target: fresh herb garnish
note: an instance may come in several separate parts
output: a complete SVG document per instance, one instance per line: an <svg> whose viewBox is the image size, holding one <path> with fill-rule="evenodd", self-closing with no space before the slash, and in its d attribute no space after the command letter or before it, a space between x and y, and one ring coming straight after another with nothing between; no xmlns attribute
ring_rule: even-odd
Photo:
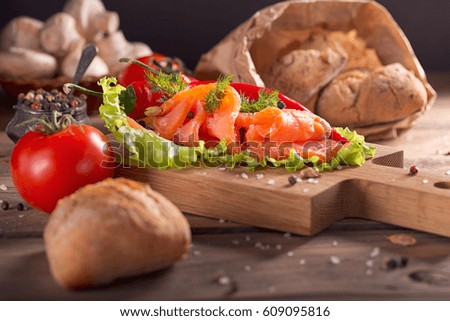
<svg viewBox="0 0 450 321"><path fill-rule="evenodd" d="M227 75L229 76L220 76L217 80L216 87L208 92L209 93L205 95L204 100L204 109L208 112L214 112L221 104L222 100L225 95L225 91L226 89L230 84L232 79L232 75Z"/></svg>
<svg viewBox="0 0 450 321"><path fill-rule="evenodd" d="M280 102L278 95L278 91L269 92L265 90L261 89L258 93L258 100L250 100L242 94L241 97L241 107L240 112L252 113L260 111L270 106L274 107L278 107L278 103Z"/></svg>
<svg viewBox="0 0 450 321"><path fill-rule="evenodd" d="M144 75L149 83L149 85L153 92L157 92L162 94L162 100L165 101L173 96L178 92L184 90L188 85L182 78L180 73L165 74L164 72L160 71L156 74L148 72Z"/></svg>

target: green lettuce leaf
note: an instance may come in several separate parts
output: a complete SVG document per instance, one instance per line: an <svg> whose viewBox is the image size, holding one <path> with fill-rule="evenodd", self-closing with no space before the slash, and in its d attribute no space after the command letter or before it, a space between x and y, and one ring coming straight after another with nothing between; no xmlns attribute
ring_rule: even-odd
<svg viewBox="0 0 450 321"><path fill-rule="evenodd" d="M292 149L288 158L282 160L278 160L268 157L260 159L251 156L249 151L233 154L228 153L225 139L212 148L206 148L204 142L200 141L198 146L192 147L180 146L151 132L133 128L129 125L124 108L120 103L119 97L121 92L127 88L117 84L116 78L106 77L98 81L103 91L103 102L99 109L100 116L105 122L105 126L113 135L116 140L124 145L129 150L126 157L122 152L119 161L120 163L143 167L152 167L161 169L212 166L223 166L229 168L233 168L237 166L244 166L252 171L260 167L267 167L272 168L283 167L288 171L293 172L310 165L320 171L332 170L344 166L361 166L369 158L374 156L375 148L367 146L362 135L348 129L335 128L341 135L349 140L340 150L335 158L325 164L316 156L306 159L300 157L298 153Z"/></svg>

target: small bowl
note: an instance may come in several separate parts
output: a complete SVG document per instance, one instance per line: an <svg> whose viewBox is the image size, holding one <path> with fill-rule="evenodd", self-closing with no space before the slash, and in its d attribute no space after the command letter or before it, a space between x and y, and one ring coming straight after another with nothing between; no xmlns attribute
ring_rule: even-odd
<svg viewBox="0 0 450 321"><path fill-rule="evenodd" d="M51 119L52 117L53 111L49 110L34 110L24 104L17 104L13 106L15 114L6 127L6 132L9 138L15 143L28 132L35 129L39 125L39 121L31 122L27 122L29 120L43 118ZM85 100L79 99L80 103L77 107L69 108L65 110L59 111L61 114L58 119L63 115L67 115L68 114L72 116L78 124L89 124L89 119L87 113L87 104Z"/></svg>

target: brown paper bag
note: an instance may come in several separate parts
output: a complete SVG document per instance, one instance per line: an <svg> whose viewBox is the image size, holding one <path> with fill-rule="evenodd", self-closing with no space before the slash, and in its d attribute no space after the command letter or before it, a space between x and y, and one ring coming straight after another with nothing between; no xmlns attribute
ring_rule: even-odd
<svg viewBox="0 0 450 321"><path fill-rule="evenodd" d="M258 11L249 19L235 29L207 53L202 56L195 70L196 77L200 79L216 79L219 74L234 74L234 81L250 83L260 86L266 86L262 76L262 72L266 66L280 57L293 45L304 42L310 36L310 30L317 28L323 28L330 31L337 31L348 32L355 29L358 36L364 40L368 48L374 48L382 65L388 65L394 63L400 63L414 74L424 86L426 91L426 103L415 110L399 117L361 126L349 126L373 141L383 139L395 138L404 130L411 128L424 111L430 108L435 100L436 94L427 81L425 73L417 59L406 37L394 20L384 7L373 1L357 1L296 0L281 2ZM317 90L317 96L321 91Z"/></svg>

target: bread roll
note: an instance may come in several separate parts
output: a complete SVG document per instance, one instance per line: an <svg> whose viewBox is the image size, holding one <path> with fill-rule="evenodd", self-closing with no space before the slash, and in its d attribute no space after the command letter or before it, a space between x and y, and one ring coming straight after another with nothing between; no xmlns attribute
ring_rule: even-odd
<svg viewBox="0 0 450 321"><path fill-rule="evenodd" d="M57 73L57 62L56 58L48 54L30 49L12 47L7 51L0 51L0 75L4 76L4 77L33 79L44 78L51 78Z"/></svg>
<svg viewBox="0 0 450 321"><path fill-rule="evenodd" d="M73 194L59 201L45 228L44 235L45 245L52 275L61 286L71 289L84 288L106 283L119 278L143 274L167 267L186 256L191 240L189 224L178 208L160 194L155 192L148 186L123 178L109 179L102 182L84 187Z"/></svg>
<svg viewBox="0 0 450 321"><path fill-rule="evenodd" d="M372 70L382 66L382 64L376 52L373 48L367 48L366 43L360 36L359 38L356 30L350 30L349 32L335 31L330 31L320 28L314 28L308 40L303 43L300 48L305 50L312 49L323 51L327 48L331 48L334 50L338 50L338 48L342 48L347 55L348 59L344 68L343 71L355 69L367 69Z"/></svg>
<svg viewBox="0 0 450 321"><path fill-rule="evenodd" d="M39 34L44 24L42 21L30 17L22 16L11 19L6 26L2 29L0 37L0 50L8 50L12 47L24 48L38 51L42 51L42 48L40 47Z"/></svg>
<svg viewBox="0 0 450 321"><path fill-rule="evenodd" d="M75 44L80 42L84 43L84 38L79 34L75 19L67 13L59 12L50 17L46 22L40 33L40 42L42 47L49 53L59 58L64 57Z"/></svg>
<svg viewBox="0 0 450 321"><path fill-rule="evenodd" d="M356 102L362 82L368 77L370 71L358 70L352 70L354 71L345 72L337 76L322 92L316 106L316 113L328 121L334 126L346 126L358 124L361 121L359 112L356 108Z"/></svg>
<svg viewBox="0 0 450 321"><path fill-rule="evenodd" d="M304 104L312 100L319 90L334 78L344 67L347 59L345 52L328 48L322 51L314 50L295 50L279 58L273 63L263 72L262 77L265 83L266 87L278 90L282 93Z"/></svg>
<svg viewBox="0 0 450 321"><path fill-rule="evenodd" d="M334 126L344 126L357 127L398 120L420 110L425 107L427 100L427 94L424 85L415 75L400 64L396 63L376 68L372 73L356 70L341 74L324 89L318 101L316 109L317 114L326 119Z"/></svg>

